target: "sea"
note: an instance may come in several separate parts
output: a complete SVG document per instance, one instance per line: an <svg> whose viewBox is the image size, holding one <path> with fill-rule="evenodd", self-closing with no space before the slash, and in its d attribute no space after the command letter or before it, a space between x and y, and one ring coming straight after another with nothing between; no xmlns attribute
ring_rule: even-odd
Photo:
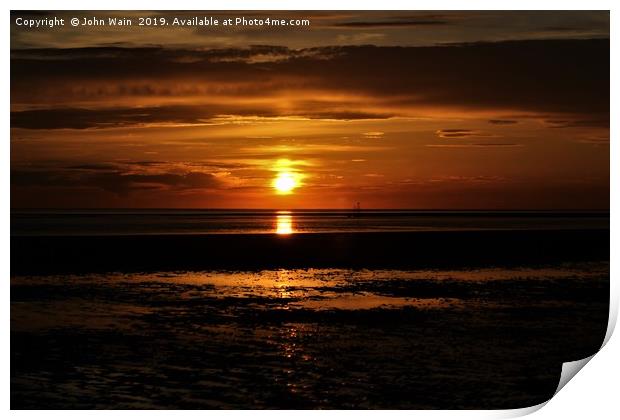
<svg viewBox="0 0 620 420"><path fill-rule="evenodd" d="M91 209L76 209L72 210L11 210L11 235L112 235L187 234L259 234L274 233L281 234L310 233L424 231L523 229L609 229L609 211L483 211L349 210L254 210L130 209L105 210Z"/></svg>

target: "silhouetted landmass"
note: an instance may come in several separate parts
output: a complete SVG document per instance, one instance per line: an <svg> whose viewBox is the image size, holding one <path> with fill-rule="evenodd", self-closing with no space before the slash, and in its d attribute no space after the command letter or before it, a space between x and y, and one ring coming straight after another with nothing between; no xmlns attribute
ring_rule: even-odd
<svg viewBox="0 0 620 420"><path fill-rule="evenodd" d="M386 267L398 268L508 265L556 263L567 261L609 260L609 229L591 230L500 230L490 231L329 233L282 235L272 234L160 235L94 236L11 236L11 270L12 274L79 272L161 270L240 269L327 267L373 268Z"/></svg>

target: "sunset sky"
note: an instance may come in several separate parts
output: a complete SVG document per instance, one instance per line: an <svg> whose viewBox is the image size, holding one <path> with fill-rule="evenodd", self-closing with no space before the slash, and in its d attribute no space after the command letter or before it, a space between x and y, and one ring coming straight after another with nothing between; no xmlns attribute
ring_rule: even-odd
<svg viewBox="0 0 620 420"><path fill-rule="evenodd" d="M48 16L193 16L306 18L312 22L309 27L123 27L28 29L14 25L15 16L44 18L46 13L12 13L11 44L11 207L16 208L98 207L217 208L351 208L357 201L365 208L458 209L605 209L609 207L609 12L351 12L53 12Z"/></svg>

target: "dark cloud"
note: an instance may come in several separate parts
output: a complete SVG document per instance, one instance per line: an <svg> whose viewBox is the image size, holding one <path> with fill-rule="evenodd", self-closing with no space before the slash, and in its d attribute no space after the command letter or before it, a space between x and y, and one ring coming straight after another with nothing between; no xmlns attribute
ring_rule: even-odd
<svg viewBox="0 0 620 420"><path fill-rule="evenodd" d="M477 147L518 147L522 146L521 144L513 143L474 143L469 145Z"/></svg>
<svg viewBox="0 0 620 420"><path fill-rule="evenodd" d="M119 169L117 165L105 163L91 163L89 164L83 164L67 166L66 169L84 170L89 171L106 171Z"/></svg>
<svg viewBox="0 0 620 420"><path fill-rule="evenodd" d="M175 106L91 109L75 108L55 108L15 111L11 113L11 126L17 128L40 129L74 129L107 128L154 124L203 124L208 123L218 116L215 112L216 107L200 106ZM394 115L353 111L321 111L278 113L270 109L247 108L239 107L234 104L217 107L221 115L247 117L299 117L311 119L355 120L366 119L385 119Z"/></svg>
<svg viewBox="0 0 620 420"><path fill-rule="evenodd" d="M476 176L445 176L433 178L428 180L427 182L433 182L431 183L442 182L449 182L472 183L492 183L503 182L507 180L504 176L484 175L478 175Z"/></svg>
<svg viewBox="0 0 620 420"><path fill-rule="evenodd" d="M41 129L71 129L104 128L142 124L165 123L198 124L214 116L202 107L178 106L165 107L123 108L88 109L76 108L39 109L15 112L11 112L11 126L20 128Z"/></svg>
<svg viewBox="0 0 620 420"><path fill-rule="evenodd" d="M120 43L115 43L101 46L74 48L44 48L16 49L11 51L12 61L31 65L33 61L79 60L85 68L95 70L93 66L112 59L118 62L120 73L131 74L126 67L130 65L138 65L137 70L143 70L147 67L143 60L159 63L167 63L174 66L174 72L181 72L185 68L191 71L192 67L197 67L214 63L255 62L276 61L300 57L326 58L326 52L335 53L329 48L312 48L296 50L281 46L267 45L251 45L246 48L228 48L202 49L198 50L167 48L160 46L150 46L134 47ZM154 69L156 74L165 75L167 68Z"/></svg>
<svg viewBox="0 0 620 420"><path fill-rule="evenodd" d="M573 119L553 119L545 120L545 122L549 127L554 128L565 128L588 127L609 127L609 118L602 118L600 119L591 119L587 120Z"/></svg>
<svg viewBox="0 0 620 420"><path fill-rule="evenodd" d="M515 120L501 119L492 119L488 121L490 124L499 125L507 125L516 124L519 122Z"/></svg>
<svg viewBox="0 0 620 420"><path fill-rule="evenodd" d="M144 173L124 173L118 170L102 171L100 165L76 165L74 168L79 170L68 170L46 169L33 170L17 169L11 171L11 186L16 187L47 187L70 188L95 188L122 196L128 195L131 191L146 189L165 189L184 190L217 188L222 185L217 178L211 174L200 172L188 172L183 174L167 173L154 174ZM86 171L86 167L91 169Z"/></svg>
<svg viewBox="0 0 620 420"><path fill-rule="evenodd" d="M451 23L445 20L431 19L423 19L392 20L378 21L355 21L338 23L333 26L337 27L358 28L375 28L398 27L420 26L424 26L445 25Z"/></svg>
<svg viewBox="0 0 620 420"><path fill-rule="evenodd" d="M558 26L548 26L542 28L542 31L555 32L576 32L587 31L591 29L592 28L582 27L578 27Z"/></svg>
<svg viewBox="0 0 620 420"><path fill-rule="evenodd" d="M457 129L441 129L436 131L437 136L443 138L457 138L480 137L494 137L494 135L474 130L455 128Z"/></svg>
<svg viewBox="0 0 620 420"><path fill-rule="evenodd" d="M358 111L328 111L326 112L312 112L304 114L300 114L300 116L306 116L311 119L324 119L347 120L379 119L388 119L396 115L392 113L373 113Z"/></svg>
<svg viewBox="0 0 620 420"><path fill-rule="evenodd" d="M446 138L452 138L469 137L473 136L477 133L471 130L465 129L441 129L436 131L436 133L439 137Z"/></svg>
<svg viewBox="0 0 620 420"><path fill-rule="evenodd" d="M426 147L437 148L485 148L506 147L521 147L523 144L513 143L459 143L457 144L427 144Z"/></svg>
<svg viewBox="0 0 620 420"><path fill-rule="evenodd" d="M98 48L13 50L11 62L11 101L25 110L31 104L48 110L15 111L12 115L12 126L17 127L42 128L87 128L161 122L195 124L219 114L225 114L347 119L407 116L407 110L443 107L479 110L504 110L550 115L557 119L572 121L596 121L604 125L609 122L609 39L550 40L463 44L429 47L341 46L295 50L275 46L197 51L183 49L106 47ZM149 96L196 102L206 98L211 102L208 106L104 109L108 101L122 102L122 98ZM369 99L357 103L309 101L317 91L328 91L336 95L364 96ZM289 95L291 106L283 109L277 101L277 94ZM257 98L264 99L274 94L272 103L253 110ZM93 109L82 109L74 104L92 102ZM389 115L369 110L382 108L393 110ZM232 100L217 100L222 97L236 98Z"/></svg>
<svg viewBox="0 0 620 420"><path fill-rule="evenodd" d="M127 165L131 165L147 167L158 166L168 164L171 162L161 161L152 161L148 160L150 161L123 161L122 163Z"/></svg>

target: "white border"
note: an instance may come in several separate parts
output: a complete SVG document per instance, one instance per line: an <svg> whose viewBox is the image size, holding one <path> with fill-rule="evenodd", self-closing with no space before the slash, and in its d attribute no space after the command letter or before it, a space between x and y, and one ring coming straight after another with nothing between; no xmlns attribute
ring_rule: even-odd
<svg viewBox="0 0 620 420"><path fill-rule="evenodd" d="M67 0L53 2L38 0L6 1L5 27L2 34L6 48L2 60L3 125L4 143L0 153L4 167L0 176L2 207L2 222L0 226L0 266L3 273L4 297L3 324L5 328L0 349L2 356L2 403L5 410L10 408L10 308L9 304L10 288L9 280L10 226L10 156L9 125L10 105L9 98L10 86L9 57L10 43L8 10L85 10L300 10L450 10L611 10L611 31L613 39L611 43L611 74L618 74L617 57L617 44L613 35L614 7L618 2L593 0L587 1L566 0L562 1L541 0L501 1L458 0L410 1L383 0L379 2L366 0L341 0L337 2L323 0L301 1L297 0L229 1L217 3L210 1L114 0L100 1ZM596 355L575 380L571 381L541 410L536 412L537 418L582 418L586 416L598 419L615 418L618 412L617 393L618 375L620 371L618 357L620 346L617 337L609 341L602 352ZM250 412L220 411L207 413L192 411L170 413L163 411L144 413L155 419L166 418L171 415L202 419L206 415L218 419L231 419L248 414L259 419L289 419L291 415L303 420L315 417L367 419L387 416L394 419L408 418L412 415L428 418L504 418L527 414L546 405L541 406L517 410L477 411L393 411L349 412L329 411L324 412L308 411L262 411ZM612 133L611 148L611 185L618 185L619 170L616 165L620 163L614 119L616 108L614 104L618 97L618 85L612 77L611 108ZM617 239L612 234L611 241L612 252L611 317L607 340L617 317L619 288L614 275L618 269L615 261L620 261ZM116 411L112 413L105 411L80 412L72 411L57 411L44 413L46 418L73 419L119 416L123 418L133 416L136 412ZM619 230L614 213L618 207L618 193L611 191L611 228L614 233ZM38 412L14 411L9 414L16 418L39 418Z"/></svg>

